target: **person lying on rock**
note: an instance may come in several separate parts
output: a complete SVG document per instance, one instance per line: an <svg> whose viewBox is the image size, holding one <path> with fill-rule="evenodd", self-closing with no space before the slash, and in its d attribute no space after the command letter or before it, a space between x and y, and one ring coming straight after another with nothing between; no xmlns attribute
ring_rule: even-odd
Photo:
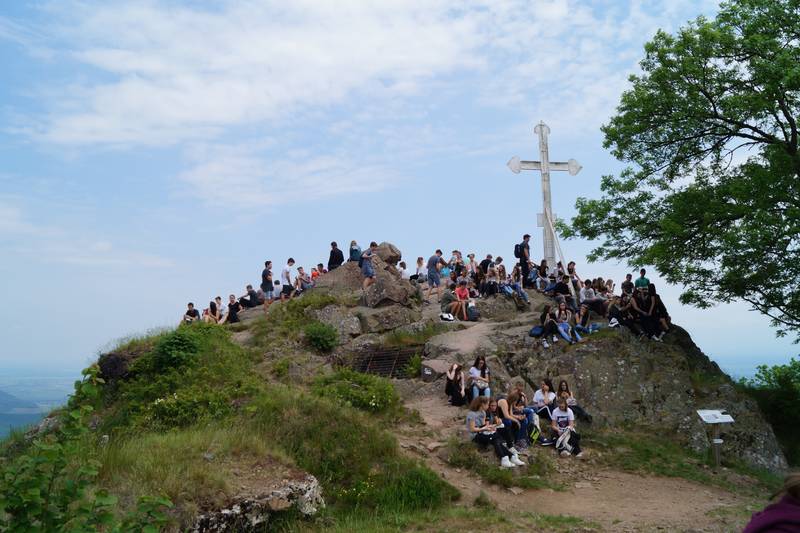
<svg viewBox="0 0 800 533"><path fill-rule="evenodd" d="M592 416L585 411L577 402L572 393L566 380L561 380L559 384L558 397L566 400L568 405L573 411L576 416L580 419L590 423L592 422Z"/></svg>
<svg viewBox="0 0 800 533"><path fill-rule="evenodd" d="M473 395L473 398L483 395L483 396L491 397L490 380L490 371L487 366L484 356L477 356L472 367L469 370Z"/></svg>
<svg viewBox="0 0 800 533"><path fill-rule="evenodd" d="M494 425L486 423L486 413L489 403L489 399L484 396L474 398L470 405L469 410L466 416L466 427L469 438L476 444L482 446L492 445L497 457L501 460L501 467L508 468L524 465L524 463L505 446L497 433Z"/></svg>
<svg viewBox="0 0 800 533"><path fill-rule="evenodd" d="M562 457L568 457L572 454L578 458L582 458L583 454L580 447L580 436L575 429L575 419L573 411L568 407L566 399L560 398L558 401L557 406L552 412L551 426L553 430L558 436L556 448L560 453Z"/></svg>

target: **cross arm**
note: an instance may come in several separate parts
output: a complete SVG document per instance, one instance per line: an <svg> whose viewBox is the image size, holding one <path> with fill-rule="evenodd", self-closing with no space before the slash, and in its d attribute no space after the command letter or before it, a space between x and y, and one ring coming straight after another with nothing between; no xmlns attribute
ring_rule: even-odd
<svg viewBox="0 0 800 533"><path fill-rule="evenodd" d="M521 170L541 170L541 161L524 161L515 156L507 164L511 171L518 174ZM579 173L582 167L575 159L571 159L567 162L549 162L549 169L555 171L567 171L573 176Z"/></svg>

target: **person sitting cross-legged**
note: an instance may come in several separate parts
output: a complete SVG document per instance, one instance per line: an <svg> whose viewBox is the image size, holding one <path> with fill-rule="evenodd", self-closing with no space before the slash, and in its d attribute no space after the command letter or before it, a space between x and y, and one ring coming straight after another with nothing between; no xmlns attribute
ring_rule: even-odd
<svg viewBox="0 0 800 533"><path fill-rule="evenodd" d="M566 398L559 398L557 406L552 412L551 428L559 435L556 444L556 450L559 451L562 457L568 457L572 454L578 458L583 458L583 453L580 447L580 436L575 429L575 419L573 411L568 407Z"/></svg>
<svg viewBox="0 0 800 533"><path fill-rule="evenodd" d="M486 413L489 403L488 397L482 396L474 398L470 405L469 410L466 416L466 426L467 432L472 442L482 446L491 445L494 449L496 455L501 461L501 466L505 468L512 468L516 466L520 466L524 464L505 446L497 432L495 426L486 422Z"/></svg>

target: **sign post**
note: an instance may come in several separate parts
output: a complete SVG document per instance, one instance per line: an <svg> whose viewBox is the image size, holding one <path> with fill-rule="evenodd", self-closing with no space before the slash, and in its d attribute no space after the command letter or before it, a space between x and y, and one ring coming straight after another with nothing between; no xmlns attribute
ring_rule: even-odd
<svg viewBox="0 0 800 533"><path fill-rule="evenodd" d="M721 424L734 422L733 417L721 410L697 410L697 413L705 424L711 425L712 431L712 449L714 460L714 468L718 469L721 463L721 446L724 442L720 437L720 428Z"/></svg>

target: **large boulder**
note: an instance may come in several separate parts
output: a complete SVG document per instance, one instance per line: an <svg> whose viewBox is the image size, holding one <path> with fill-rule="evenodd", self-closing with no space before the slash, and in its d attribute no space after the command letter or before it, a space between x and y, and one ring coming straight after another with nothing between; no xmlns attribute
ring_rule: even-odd
<svg viewBox="0 0 800 533"><path fill-rule="evenodd" d="M696 413L696 409L723 409L733 416L736 423L723 427L723 455L737 457L753 465L775 471L785 470L787 464L771 428L764 420L754 400L738 392L730 379L696 347L685 330L675 327L662 344L637 340L626 331L606 330L595 336L590 336L585 343L567 347L560 343L548 349L521 341L506 344L500 335L494 334L491 339L499 345L497 353L510 374L521 376L536 389L543 377L550 377L556 387L559 379L566 379L579 402L594 418L594 425L613 427L629 425L651 429L656 434L677 437L683 444L699 452L707 450L710 444L707 431Z"/></svg>
<svg viewBox="0 0 800 533"><path fill-rule="evenodd" d="M505 295L497 295L476 299L476 305L482 319L498 321L505 321L513 319L520 311L517 306L513 298Z"/></svg>
<svg viewBox="0 0 800 533"><path fill-rule="evenodd" d="M315 290L325 290L349 299L353 298L369 307L377 307L397 304L410 307L417 305L417 288L407 280L402 279L394 266L399 255L399 250L391 244L383 243L378 250L377 256L372 259L376 275L375 281L365 293L363 289L363 278L361 271L356 262L348 262L333 271L323 275L317 281Z"/></svg>
<svg viewBox="0 0 800 533"><path fill-rule="evenodd" d="M398 262L402 259L402 253L397 247L390 243L386 242L382 242L378 247L376 253L383 261L389 265L396 266Z"/></svg>
<svg viewBox="0 0 800 533"><path fill-rule="evenodd" d="M305 315L310 318L331 326L338 331L340 342L344 342L349 338L362 334L361 323L358 317L351 309L344 306L336 305L329 305L321 309L316 309L306 308Z"/></svg>
<svg viewBox="0 0 800 533"><path fill-rule="evenodd" d="M416 322L421 320L421 310L418 308L412 308L399 305L392 305L387 307L371 308L358 307L355 312L360 322L361 331L365 333L381 333L393 330Z"/></svg>

